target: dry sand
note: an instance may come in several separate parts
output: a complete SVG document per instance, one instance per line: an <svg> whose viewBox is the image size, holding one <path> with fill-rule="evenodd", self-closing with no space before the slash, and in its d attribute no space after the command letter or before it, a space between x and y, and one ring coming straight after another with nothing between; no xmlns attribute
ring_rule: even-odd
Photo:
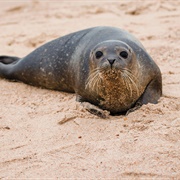
<svg viewBox="0 0 180 180"><path fill-rule="evenodd" d="M161 69L163 78L163 96L157 105L149 104L126 116L112 116L106 120L93 116L86 111L74 100L76 95L42 89L15 82L0 79L0 179L9 178L35 179L56 178L90 179L94 178L119 179L123 178L134 179L160 178L165 179L180 179L180 23L180 1L176 0L166 1L162 0L148 1L89 1L16 1L0 0L0 55L5 54L23 57L37 47L46 42L72 32L89 27L103 25L120 27L129 31L139 38ZM71 120L63 124L58 123L64 120Z"/></svg>

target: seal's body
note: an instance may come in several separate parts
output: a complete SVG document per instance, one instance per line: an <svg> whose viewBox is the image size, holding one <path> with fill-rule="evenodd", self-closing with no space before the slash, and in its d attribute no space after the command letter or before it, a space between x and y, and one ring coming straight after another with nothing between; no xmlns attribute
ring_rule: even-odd
<svg viewBox="0 0 180 180"><path fill-rule="evenodd" d="M24 58L5 56L0 56L0 77L21 81L32 85L55 90L70 92L75 92L78 98L77 99L82 102L88 102L98 106L103 109L109 111L113 114L127 111L138 104L157 103L158 100L162 93L162 83L161 74L159 68L148 54L140 42L134 37L126 31L112 27L95 27L73 33L54 40L36 49ZM94 110L90 109L90 111L95 112Z"/></svg>

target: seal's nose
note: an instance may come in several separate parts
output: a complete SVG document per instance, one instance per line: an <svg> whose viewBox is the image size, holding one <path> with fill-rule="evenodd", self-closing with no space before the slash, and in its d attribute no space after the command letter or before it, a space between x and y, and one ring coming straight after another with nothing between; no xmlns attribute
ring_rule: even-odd
<svg viewBox="0 0 180 180"><path fill-rule="evenodd" d="M108 60L111 66L112 64L113 66L113 62L114 63L116 59L108 59Z"/></svg>

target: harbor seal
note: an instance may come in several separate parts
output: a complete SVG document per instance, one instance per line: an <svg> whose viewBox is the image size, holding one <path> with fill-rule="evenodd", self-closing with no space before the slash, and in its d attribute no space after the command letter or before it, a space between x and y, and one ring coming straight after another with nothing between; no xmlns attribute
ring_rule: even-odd
<svg viewBox="0 0 180 180"><path fill-rule="evenodd" d="M106 27L95 27L75 32L51 41L41 46L23 58L7 56L0 56L0 77L20 81L35 86L66 92L75 93L78 101L80 101L85 108L92 113L104 118L109 114L119 114L132 111L143 104L152 103L157 103L162 93L162 80L161 73L159 68L147 52L141 43L131 34L121 29L113 27Z"/></svg>

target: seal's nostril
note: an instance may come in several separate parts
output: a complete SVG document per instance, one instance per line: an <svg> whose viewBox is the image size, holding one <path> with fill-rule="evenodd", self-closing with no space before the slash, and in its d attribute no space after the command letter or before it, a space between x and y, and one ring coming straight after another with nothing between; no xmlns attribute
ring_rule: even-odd
<svg viewBox="0 0 180 180"><path fill-rule="evenodd" d="M115 59L108 59L109 63L112 65L115 61Z"/></svg>

